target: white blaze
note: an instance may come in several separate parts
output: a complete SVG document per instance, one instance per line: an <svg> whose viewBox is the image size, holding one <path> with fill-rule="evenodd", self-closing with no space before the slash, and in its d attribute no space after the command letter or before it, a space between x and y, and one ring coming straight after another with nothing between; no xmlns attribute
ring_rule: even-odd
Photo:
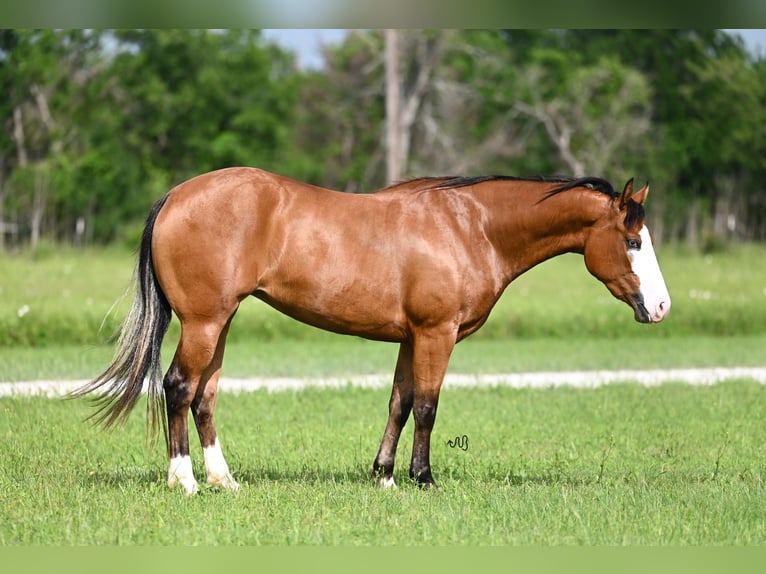
<svg viewBox="0 0 766 574"><path fill-rule="evenodd" d="M671 305L669 293L660 270L649 232L646 226L643 226L640 232L642 243L640 250L629 250L628 253L633 272L640 278L640 292L644 300L644 304L653 322L661 321L667 314Z"/></svg>

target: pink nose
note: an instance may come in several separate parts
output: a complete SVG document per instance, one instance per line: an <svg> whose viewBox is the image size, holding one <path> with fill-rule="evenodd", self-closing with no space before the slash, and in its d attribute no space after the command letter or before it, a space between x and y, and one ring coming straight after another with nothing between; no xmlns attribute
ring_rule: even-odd
<svg viewBox="0 0 766 574"><path fill-rule="evenodd" d="M657 311L655 318L655 322L662 321L667 315L670 309L671 304L670 303L670 299L666 301L662 301L658 304Z"/></svg>

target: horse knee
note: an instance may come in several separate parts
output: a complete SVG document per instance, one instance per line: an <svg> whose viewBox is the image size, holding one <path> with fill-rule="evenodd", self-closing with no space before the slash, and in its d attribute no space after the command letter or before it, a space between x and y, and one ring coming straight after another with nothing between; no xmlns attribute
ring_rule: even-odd
<svg viewBox="0 0 766 574"><path fill-rule="evenodd" d="M163 388L165 392L166 404L168 412L176 412L182 409L188 408L191 404L193 399L194 393L190 383L178 367L173 363L163 379Z"/></svg>
<svg viewBox="0 0 766 574"><path fill-rule="evenodd" d="M402 396L393 394L389 402L389 413L391 418L400 426L404 426L412 410L413 402L413 398L411 395L407 396Z"/></svg>
<svg viewBox="0 0 766 574"><path fill-rule="evenodd" d="M433 400L428 401L416 402L413 409L413 414L417 425L426 428L432 428L435 421L437 409L437 401Z"/></svg>

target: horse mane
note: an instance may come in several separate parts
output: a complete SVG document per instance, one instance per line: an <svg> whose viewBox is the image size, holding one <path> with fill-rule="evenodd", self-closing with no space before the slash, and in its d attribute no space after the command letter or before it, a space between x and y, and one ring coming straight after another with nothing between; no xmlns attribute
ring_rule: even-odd
<svg viewBox="0 0 766 574"><path fill-rule="evenodd" d="M523 177L500 175L485 175L483 176L461 176L421 177L398 183L386 189L392 189L402 185L414 186L418 191L446 189L466 187L494 181L510 181L560 184L547 192L540 200L540 202L559 194L578 188L585 188L602 193L613 199L619 197L620 193L614 189L611 183L604 179L591 176L577 178L562 176L541 176ZM645 218L644 206L634 201L628 201L625 219L625 226L632 228L642 224Z"/></svg>
<svg viewBox="0 0 766 574"><path fill-rule="evenodd" d="M611 183L601 178L591 176L578 178L562 176L542 176L522 177L502 175L485 175L483 176L457 176L427 177L417 178L391 186L389 189L402 185L424 185L419 189L441 189L466 187L494 181L512 181L562 184L547 193L545 198L579 187L583 187L603 193L613 198L618 197L619 193L614 188Z"/></svg>

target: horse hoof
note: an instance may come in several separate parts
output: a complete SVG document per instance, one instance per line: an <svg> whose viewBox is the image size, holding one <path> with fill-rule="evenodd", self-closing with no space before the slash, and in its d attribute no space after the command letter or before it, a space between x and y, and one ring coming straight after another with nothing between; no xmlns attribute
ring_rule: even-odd
<svg viewBox="0 0 766 574"><path fill-rule="evenodd" d="M173 488L180 485L186 496L192 496L198 493L199 488L197 483L195 480L189 481L183 481L179 480L175 477L171 477L167 482L169 488Z"/></svg>
<svg viewBox="0 0 766 574"><path fill-rule="evenodd" d="M426 474L420 474L413 478L419 489L426 491L436 491L438 487L430 472Z"/></svg>
<svg viewBox="0 0 766 574"><path fill-rule="evenodd" d="M437 485L428 466L424 470L417 472L410 468L410 479L422 490L427 490L436 489Z"/></svg>
<svg viewBox="0 0 766 574"><path fill-rule="evenodd" d="M378 487L385 489L397 489L397 486L393 477L394 476L388 477L380 477L378 480Z"/></svg>
<svg viewBox="0 0 766 574"><path fill-rule="evenodd" d="M221 476L208 477L207 482L209 485L233 491L240 491L240 486L230 473L225 474L227 475Z"/></svg>

